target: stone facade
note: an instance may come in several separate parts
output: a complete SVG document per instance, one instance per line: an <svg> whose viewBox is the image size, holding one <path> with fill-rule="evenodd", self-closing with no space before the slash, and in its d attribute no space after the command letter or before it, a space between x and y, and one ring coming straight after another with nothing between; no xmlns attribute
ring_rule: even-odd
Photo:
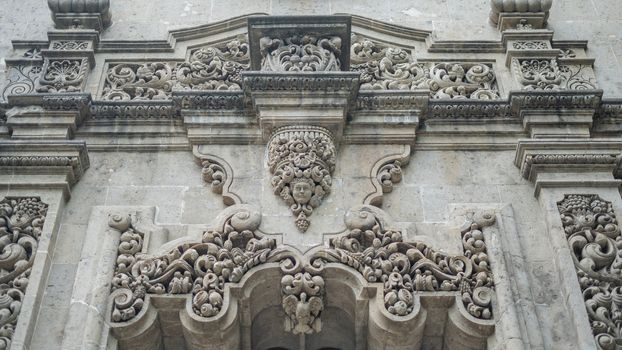
<svg viewBox="0 0 622 350"><path fill-rule="evenodd" d="M28 0L8 6L18 14L30 5L33 23L2 22L0 48L4 72L0 78L0 349L189 349L619 349L622 342L622 235L615 215L621 212L622 98L618 58L621 22L611 14L622 9L616 1L493 0L396 2L389 5L375 1L274 1L146 2L48 0L47 6Z"/></svg>

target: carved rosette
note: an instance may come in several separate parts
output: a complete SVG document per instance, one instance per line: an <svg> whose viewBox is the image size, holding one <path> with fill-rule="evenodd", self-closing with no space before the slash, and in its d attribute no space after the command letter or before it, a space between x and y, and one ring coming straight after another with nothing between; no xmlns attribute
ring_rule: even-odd
<svg viewBox="0 0 622 350"><path fill-rule="evenodd" d="M558 90L562 81L561 75L556 59L550 60L528 59L520 60L517 58L512 58L512 65L515 76L525 90Z"/></svg>
<svg viewBox="0 0 622 350"><path fill-rule="evenodd" d="M423 291L455 291L459 293L466 309L472 316L482 319L492 319L492 300L494 292L494 284L482 228L494 223L494 215L490 213L480 214L461 231L463 255L453 256L435 250L421 242L411 243L404 242L401 231L384 227L383 223L375 214L371 207L362 207L355 211L350 211L345 218L349 233L329 241L331 248L322 250L312 258L314 265L320 265L325 262L336 262L345 264L359 271L368 282L384 284L384 305L390 313L399 316L405 316L413 312L415 293Z"/></svg>
<svg viewBox="0 0 622 350"><path fill-rule="evenodd" d="M0 201L0 248L2 252L0 256L0 349L9 349L22 305L35 255L47 212L47 206L36 197L16 198L9 197Z"/></svg>
<svg viewBox="0 0 622 350"><path fill-rule="evenodd" d="M75 59L68 58L66 59L50 59L46 58L43 66L42 73L39 79L37 90L39 92L81 92L89 69L88 60L83 58Z"/></svg>
<svg viewBox="0 0 622 350"><path fill-rule="evenodd" d="M577 275L598 349L617 349L622 340L622 236L611 203L603 200L596 195L581 195L573 194L565 196L564 200L558 202L558 207L568 243L571 249Z"/></svg>
<svg viewBox="0 0 622 350"><path fill-rule="evenodd" d="M132 217L112 216L108 225L122 232L120 239L114 277L112 281L113 305L111 318L113 322L123 322L134 318L142 309L146 294L183 294L192 293L192 309L198 315L204 317L213 317L222 309L225 284L239 282L245 273L253 267L266 262L269 254L275 247L275 240L266 238L256 232L261 220L261 213L243 207L237 209L225 219L221 226L205 232L201 242L194 244L182 244L165 255L153 257L143 254L144 234L134 229Z"/></svg>
<svg viewBox="0 0 622 350"><path fill-rule="evenodd" d="M262 58L261 71L285 72L337 71L340 71L341 38L337 36L329 36L325 37L312 35L304 35L300 36L293 36L283 39L278 38L262 37L260 40L260 51Z"/></svg>
<svg viewBox="0 0 622 350"><path fill-rule="evenodd" d="M308 217L312 214L313 210L321 204L323 198L330 193L332 180L331 175L335 167L336 150L332 136L328 130L320 127L298 126L291 126L278 129L271 137L268 147L268 165L272 175L271 183L275 194L280 196L290 207L293 214L297 216L296 225L301 232L305 232L310 224Z"/></svg>

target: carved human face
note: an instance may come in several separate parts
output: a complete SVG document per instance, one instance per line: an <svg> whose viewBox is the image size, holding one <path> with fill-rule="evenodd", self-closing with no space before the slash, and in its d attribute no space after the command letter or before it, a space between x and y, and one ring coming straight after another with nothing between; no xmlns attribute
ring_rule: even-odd
<svg viewBox="0 0 622 350"><path fill-rule="evenodd" d="M311 185L305 182L298 182L293 185L292 191L292 195L295 201L299 204L306 204L310 201L312 194Z"/></svg>

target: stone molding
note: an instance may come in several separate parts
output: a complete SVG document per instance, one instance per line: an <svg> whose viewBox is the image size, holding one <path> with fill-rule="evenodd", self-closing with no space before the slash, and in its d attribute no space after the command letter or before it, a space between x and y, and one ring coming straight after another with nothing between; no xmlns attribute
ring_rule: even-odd
<svg viewBox="0 0 622 350"><path fill-rule="evenodd" d="M613 178L614 172L619 172L620 162L622 154L622 143L618 140L597 139L592 140L570 139L552 139L550 140L522 140L518 142L514 164L519 168L522 176L526 179L535 183L536 197L543 187L561 187L584 186L600 187L619 186L622 182ZM567 176L559 176L554 174L567 174Z"/></svg>
<svg viewBox="0 0 622 350"><path fill-rule="evenodd" d="M70 193L70 187L80 180L85 171L89 168L89 160L85 141L44 141L10 140L8 141L0 141L0 168L6 174L14 174L19 177L2 179L0 185L4 187L19 188L32 188L43 187L52 188L57 187L63 190L64 195L68 197ZM43 179L40 175L46 175L48 179Z"/></svg>
<svg viewBox="0 0 622 350"><path fill-rule="evenodd" d="M517 28L521 29L525 28L534 29L538 29L543 28L546 24L552 4L553 0L491 0L490 3L491 6L490 19L494 25L495 23L500 30L505 30L511 28Z"/></svg>

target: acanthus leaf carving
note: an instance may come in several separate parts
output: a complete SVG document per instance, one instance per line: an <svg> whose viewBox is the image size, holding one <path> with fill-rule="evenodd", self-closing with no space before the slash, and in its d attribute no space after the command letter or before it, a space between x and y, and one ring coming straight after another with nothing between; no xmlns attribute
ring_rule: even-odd
<svg viewBox="0 0 622 350"><path fill-rule="evenodd" d="M0 201L0 249L2 253L0 259L0 348L7 349L11 348L11 343L28 284L31 271L48 207L37 197L9 197Z"/></svg>
<svg viewBox="0 0 622 350"><path fill-rule="evenodd" d="M301 232L305 232L310 224L308 217L312 214L313 210L321 204L323 198L330 193L332 181L331 175L334 170L336 150L332 136L328 130L320 127L291 126L277 129L271 137L268 147L268 165L272 175L271 183L275 194L280 196L290 207L293 214L297 216L296 225Z"/></svg>
<svg viewBox="0 0 622 350"><path fill-rule="evenodd" d="M588 195L570 194L557 204L566 236L571 252L591 326L598 349L615 349L622 340L622 257L620 253L622 249L622 236L611 203L603 200L598 195Z"/></svg>
<svg viewBox="0 0 622 350"><path fill-rule="evenodd" d="M262 37L260 40L260 51L262 58L261 70L265 71L282 72L292 72L331 71L340 71L341 64L339 57L341 53L341 38L337 36L321 36L309 34L307 35L295 35L282 39L278 38Z"/></svg>

